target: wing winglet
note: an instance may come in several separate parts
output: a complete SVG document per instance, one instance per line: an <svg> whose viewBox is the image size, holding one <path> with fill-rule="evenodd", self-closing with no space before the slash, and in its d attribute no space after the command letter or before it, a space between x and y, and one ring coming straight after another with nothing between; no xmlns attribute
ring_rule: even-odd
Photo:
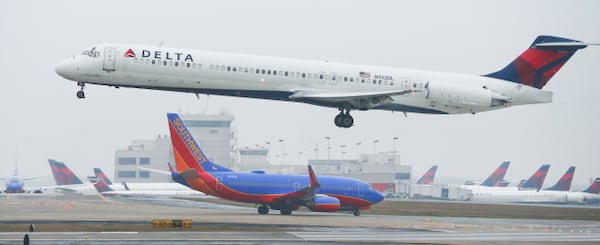
<svg viewBox="0 0 600 245"><path fill-rule="evenodd" d="M310 180L310 187L315 188L321 187L317 180L314 172L311 165L308 165L308 169Z"/></svg>

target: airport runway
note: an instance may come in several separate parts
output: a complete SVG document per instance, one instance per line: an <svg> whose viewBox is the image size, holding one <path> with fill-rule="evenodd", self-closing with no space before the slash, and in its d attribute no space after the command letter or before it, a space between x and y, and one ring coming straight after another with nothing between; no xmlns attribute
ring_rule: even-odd
<svg viewBox="0 0 600 245"><path fill-rule="evenodd" d="M29 223L36 223L37 231L28 235L37 244L85 243L90 244L136 244L142 241L148 244L211 244L215 243L254 244L308 243L319 244L341 242L345 244L366 242L412 244L416 243L445 244L579 244L600 243L600 221L577 221L428 217L402 216L366 215L358 217L345 213L325 213L295 212L290 217L277 214L258 215L255 208L250 208L164 198L140 199L103 199L97 196L29 196L0 197L0 244L21 244ZM182 229L156 230L151 227L151 219L193 219L193 228L188 230ZM94 230L76 230L77 226L83 229L96 226ZM51 230L62 226L70 229L58 230ZM23 226L23 231L13 229Z"/></svg>

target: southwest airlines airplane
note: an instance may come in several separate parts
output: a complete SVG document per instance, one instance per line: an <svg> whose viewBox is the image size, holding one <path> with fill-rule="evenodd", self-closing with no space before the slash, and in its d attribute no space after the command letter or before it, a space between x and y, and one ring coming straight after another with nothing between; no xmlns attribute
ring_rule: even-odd
<svg viewBox="0 0 600 245"><path fill-rule="evenodd" d="M369 183L355 179L330 176L321 176L317 177L309 165L308 169L309 175L268 174L263 171L243 172L237 172L214 163L209 160L188 130L182 119L176 114L168 114L168 119L176 167L178 174L172 178L180 177L184 179L190 187L201 192L228 200L258 204L258 214L265 214L269 213L269 208L279 210L282 215L289 215L301 206L305 206L312 211L319 212L353 211L355 216L360 215L360 210L366 209L384 199L383 195L372 188Z"/></svg>
<svg viewBox="0 0 600 245"><path fill-rule="evenodd" d="M97 45L56 65L56 73L69 80L77 81L81 89L77 94L77 98L85 98L84 87L86 83L120 87L127 87L204 94L208 94L299 102L340 109L334 121L337 127L349 128L355 123L349 111L370 109L435 114L476 113L519 105L552 102L552 91L541 90L552 77L568 60L578 50L594 44L553 36L538 36L522 54L504 68L486 75L471 75L327 62L201 51L130 44L109 44Z"/></svg>

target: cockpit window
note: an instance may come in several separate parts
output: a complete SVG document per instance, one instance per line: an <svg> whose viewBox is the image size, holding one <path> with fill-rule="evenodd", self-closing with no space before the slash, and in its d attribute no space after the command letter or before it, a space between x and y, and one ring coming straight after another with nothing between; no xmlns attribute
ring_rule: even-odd
<svg viewBox="0 0 600 245"><path fill-rule="evenodd" d="M83 55L88 56L94 58L99 56L99 51L96 50L96 47L93 47L89 50L85 50L80 54Z"/></svg>

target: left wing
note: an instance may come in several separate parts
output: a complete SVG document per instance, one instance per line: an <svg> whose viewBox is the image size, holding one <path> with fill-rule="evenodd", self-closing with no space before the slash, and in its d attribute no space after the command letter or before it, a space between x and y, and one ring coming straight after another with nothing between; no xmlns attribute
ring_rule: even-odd
<svg viewBox="0 0 600 245"><path fill-rule="evenodd" d="M313 170L309 164L308 168L310 180L310 185L304 189L289 193L278 197L273 199L274 202L278 202L285 203L289 201L300 201L305 202L311 200L315 197L315 189L321 187L317 180Z"/></svg>
<svg viewBox="0 0 600 245"><path fill-rule="evenodd" d="M384 91L353 92L340 92L316 90L296 90L288 97L293 100L309 100L323 102L346 103L352 106L356 109L366 110L384 104L389 103L393 101L392 96L411 94L419 91L416 90L407 89L406 90Z"/></svg>

